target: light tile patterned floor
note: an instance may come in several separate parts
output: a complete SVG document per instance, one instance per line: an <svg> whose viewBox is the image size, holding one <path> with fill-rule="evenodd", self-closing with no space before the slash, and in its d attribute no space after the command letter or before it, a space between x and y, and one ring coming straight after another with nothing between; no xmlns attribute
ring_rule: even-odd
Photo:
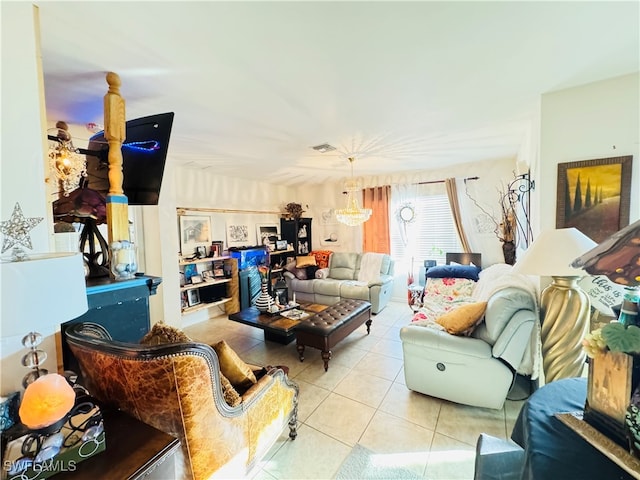
<svg viewBox="0 0 640 480"><path fill-rule="evenodd" d="M464 406L409 391L404 384L402 353L398 330L410 321L411 314L407 305L393 302L374 317L370 335L366 335L366 327L360 327L334 349L328 372L324 370L319 350L307 348L304 362L299 361L295 343L284 345L265 341L261 330L233 322L222 316L186 327L185 332L194 339L210 344L225 339L245 361L256 364L287 365L290 369L290 376L300 385L299 427L297 440L291 442L285 431L279 440L252 473L253 478L262 480L307 479L332 479L356 442L385 457L387 461L411 470L428 480L472 480L476 439L481 432L507 439L523 402L508 400L501 411Z"/></svg>

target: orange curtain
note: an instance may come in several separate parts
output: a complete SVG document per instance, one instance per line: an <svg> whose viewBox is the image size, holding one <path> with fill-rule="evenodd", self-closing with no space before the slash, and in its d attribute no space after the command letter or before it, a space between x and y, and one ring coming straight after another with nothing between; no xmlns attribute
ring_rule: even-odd
<svg viewBox="0 0 640 480"><path fill-rule="evenodd" d="M364 208L371 208L373 211L370 219L363 224L363 252L372 252L390 254L389 213L390 185L379 187L369 188L363 189L363 204Z"/></svg>

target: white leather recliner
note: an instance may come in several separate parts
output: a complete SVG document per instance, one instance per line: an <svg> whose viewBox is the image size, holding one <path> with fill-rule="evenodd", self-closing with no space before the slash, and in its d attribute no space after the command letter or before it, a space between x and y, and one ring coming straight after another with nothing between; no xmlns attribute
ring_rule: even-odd
<svg viewBox="0 0 640 480"><path fill-rule="evenodd" d="M496 291L489 297L484 320L469 337L452 335L444 331L411 324L402 328L400 334L403 346L405 379L407 387L413 391L467 405L497 409L502 407L527 350L531 343L534 324L538 319L536 300L530 292L522 288L510 286Z"/></svg>

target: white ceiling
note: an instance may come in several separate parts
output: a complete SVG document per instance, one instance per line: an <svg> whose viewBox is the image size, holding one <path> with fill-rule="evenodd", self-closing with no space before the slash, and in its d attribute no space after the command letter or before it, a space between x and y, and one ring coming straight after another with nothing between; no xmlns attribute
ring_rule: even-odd
<svg viewBox="0 0 640 480"><path fill-rule="evenodd" d="M383 175L406 170L422 170L478 160L515 157L537 121L541 94L640 70L640 2L479 2L68 2L38 1L48 121L64 120L73 124L102 123L102 98L106 92L105 71L119 73L129 119L169 111L176 112L167 161L224 175L294 185L343 179L349 173L348 155L356 155L356 176ZM339 150L321 155L309 147L327 142Z"/></svg>

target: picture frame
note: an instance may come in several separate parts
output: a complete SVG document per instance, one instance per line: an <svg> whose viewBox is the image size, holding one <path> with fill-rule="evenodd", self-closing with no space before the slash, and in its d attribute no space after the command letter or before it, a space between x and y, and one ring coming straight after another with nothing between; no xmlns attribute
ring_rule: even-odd
<svg viewBox="0 0 640 480"><path fill-rule="evenodd" d="M199 290L194 288L187 291L187 302L189 307L191 307L197 305L201 303L200 297Z"/></svg>
<svg viewBox="0 0 640 480"><path fill-rule="evenodd" d="M275 250L278 251L287 250L288 248L288 244L287 240L276 240L276 245Z"/></svg>
<svg viewBox="0 0 640 480"><path fill-rule="evenodd" d="M196 249L196 251L198 258L206 258L206 247L204 246L197 246Z"/></svg>
<svg viewBox="0 0 640 480"><path fill-rule="evenodd" d="M214 268L213 273L214 278L221 278L225 277L224 269L222 268Z"/></svg>
<svg viewBox="0 0 640 480"><path fill-rule="evenodd" d="M186 308L189 306L188 302L188 298L187 293L188 292L184 291L182 292L181 293L181 308Z"/></svg>
<svg viewBox="0 0 640 480"><path fill-rule="evenodd" d="M197 265L195 264L188 264L184 266L184 279L186 284L191 283L191 281L192 277L198 274L197 269Z"/></svg>
<svg viewBox="0 0 640 480"><path fill-rule="evenodd" d="M249 226L246 224L235 222L229 223L229 221L226 225L227 239L227 243L228 247L250 246L252 242L249 239Z"/></svg>
<svg viewBox="0 0 640 480"><path fill-rule="evenodd" d="M191 282L192 284L196 284L203 283L203 276L199 274L191 277Z"/></svg>
<svg viewBox="0 0 640 480"><path fill-rule="evenodd" d="M263 245L269 247L273 251L277 249L276 242L280 239L280 235L279 226L275 224L256 224L257 242L258 245Z"/></svg>
<svg viewBox="0 0 640 480"><path fill-rule="evenodd" d="M562 163L558 164L557 177L556 228L576 228L598 244L629 224L631 185L632 155L624 156Z"/></svg>
<svg viewBox="0 0 640 480"><path fill-rule="evenodd" d="M179 228L181 253L184 258L198 252L197 247L207 247L211 242L211 218L208 216L186 215L180 215L179 220Z"/></svg>
<svg viewBox="0 0 640 480"><path fill-rule="evenodd" d="M212 270L206 270L201 273L201 275L204 282L205 280L205 282L213 280L214 276L214 274Z"/></svg>
<svg viewBox="0 0 640 480"><path fill-rule="evenodd" d="M213 257L218 257L222 256L223 250L223 245L224 245L223 241L212 241L211 243L210 252L210 256Z"/></svg>

